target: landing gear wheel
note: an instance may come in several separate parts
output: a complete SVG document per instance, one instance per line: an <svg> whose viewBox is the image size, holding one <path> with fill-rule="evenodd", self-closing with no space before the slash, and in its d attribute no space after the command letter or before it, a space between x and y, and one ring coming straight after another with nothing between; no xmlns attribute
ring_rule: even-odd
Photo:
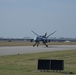
<svg viewBox="0 0 76 75"><path fill-rule="evenodd" d="M34 44L33 47L35 46Z"/></svg>
<svg viewBox="0 0 76 75"><path fill-rule="evenodd" d="M45 46L48 47L48 45Z"/></svg>

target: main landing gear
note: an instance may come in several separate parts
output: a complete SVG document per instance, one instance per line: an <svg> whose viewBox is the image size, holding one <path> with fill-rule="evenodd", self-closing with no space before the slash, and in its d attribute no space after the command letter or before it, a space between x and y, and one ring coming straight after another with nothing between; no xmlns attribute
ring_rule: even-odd
<svg viewBox="0 0 76 75"><path fill-rule="evenodd" d="M39 42L36 42L33 46L34 48L37 44L37 48L39 46ZM42 43L47 47L49 46L45 43Z"/></svg>

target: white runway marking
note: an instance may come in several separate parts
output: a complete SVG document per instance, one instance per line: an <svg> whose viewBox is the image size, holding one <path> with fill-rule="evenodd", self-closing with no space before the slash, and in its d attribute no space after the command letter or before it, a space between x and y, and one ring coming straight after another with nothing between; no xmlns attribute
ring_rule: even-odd
<svg viewBox="0 0 76 75"><path fill-rule="evenodd" d="M32 53L41 52L54 51L67 50L75 50L76 49L76 45L52 45L48 47L42 46L37 47L27 46L21 46L7 47L0 47L0 56L3 55L12 55L19 54Z"/></svg>

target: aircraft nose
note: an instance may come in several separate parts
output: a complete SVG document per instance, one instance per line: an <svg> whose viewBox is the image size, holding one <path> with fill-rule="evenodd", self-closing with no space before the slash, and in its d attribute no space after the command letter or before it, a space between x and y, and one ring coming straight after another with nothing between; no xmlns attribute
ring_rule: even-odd
<svg viewBox="0 0 76 75"><path fill-rule="evenodd" d="M37 38L35 36L34 40L35 42Z"/></svg>

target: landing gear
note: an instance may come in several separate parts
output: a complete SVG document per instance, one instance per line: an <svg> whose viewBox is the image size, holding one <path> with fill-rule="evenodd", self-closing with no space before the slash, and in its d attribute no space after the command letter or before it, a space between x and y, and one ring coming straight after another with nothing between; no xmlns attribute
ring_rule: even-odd
<svg viewBox="0 0 76 75"><path fill-rule="evenodd" d="M45 43L43 44L47 47L49 46Z"/></svg>
<svg viewBox="0 0 76 75"><path fill-rule="evenodd" d="M37 45L37 48L39 46L39 42L36 42L33 46L33 47ZM43 44L47 47L49 46L47 44L43 42Z"/></svg>
<svg viewBox="0 0 76 75"><path fill-rule="evenodd" d="M37 43L37 42L32 46L34 47Z"/></svg>
<svg viewBox="0 0 76 75"><path fill-rule="evenodd" d="M33 46L33 47L37 45L37 48L39 46L39 42L36 42Z"/></svg>
<svg viewBox="0 0 76 75"><path fill-rule="evenodd" d="M48 47L48 45L45 46Z"/></svg>

